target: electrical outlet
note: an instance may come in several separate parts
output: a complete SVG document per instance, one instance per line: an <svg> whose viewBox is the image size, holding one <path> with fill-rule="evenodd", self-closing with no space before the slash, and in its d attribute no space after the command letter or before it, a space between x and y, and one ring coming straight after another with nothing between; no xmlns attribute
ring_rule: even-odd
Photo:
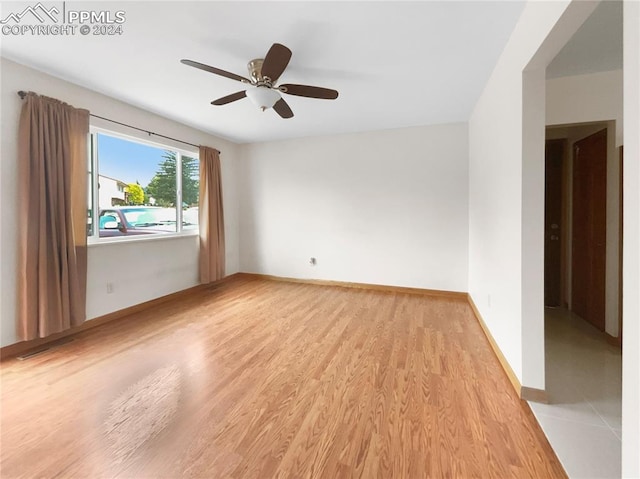
<svg viewBox="0 0 640 479"><path fill-rule="evenodd" d="M309 261L309 263L311 266L315 266L317 263L317 261L315 257L311 257Z"/></svg>
<svg viewBox="0 0 640 479"><path fill-rule="evenodd" d="M114 289L113 287L113 283L109 282L107 282L106 285L107 294L112 294Z"/></svg>

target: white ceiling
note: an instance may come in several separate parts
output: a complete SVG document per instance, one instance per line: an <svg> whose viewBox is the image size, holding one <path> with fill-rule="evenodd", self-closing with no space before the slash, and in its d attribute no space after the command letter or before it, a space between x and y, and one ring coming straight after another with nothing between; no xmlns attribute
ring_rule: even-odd
<svg viewBox="0 0 640 479"><path fill-rule="evenodd" d="M601 2L580 28L547 67L547 77L551 78L584 74L615 70L623 68L623 15L622 0L606 0Z"/></svg>
<svg viewBox="0 0 640 479"><path fill-rule="evenodd" d="M239 142L250 142L461 121L467 120L524 7L524 1L456 1L384 2L67 2L67 9L126 11L123 36L3 36L1 53L10 59L216 135ZM283 121L274 111L259 112L247 98L219 108L209 104L214 99L243 89L243 84L180 64L183 57L247 76L246 62L253 58L262 58L273 42L285 43L294 54L279 83L301 83L337 89L341 93L336 101L316 100L284 95L296 117ZM33 3L2 3L2 18ZM62 2L43 2L45 6L61 6Z"/></svg>

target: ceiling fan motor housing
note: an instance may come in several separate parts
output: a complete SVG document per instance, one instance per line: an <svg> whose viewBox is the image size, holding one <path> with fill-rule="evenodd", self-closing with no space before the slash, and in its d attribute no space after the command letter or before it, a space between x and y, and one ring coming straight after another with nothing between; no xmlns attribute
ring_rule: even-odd
<svg viewBox="0 0 640 479"><path fill-rule="evenodd" d="M254 59L249 61L247 65L248 70L250 74L250 77L254 83L259 84L264 83L265 81L262 75L262 66L265 59Z"/></svg>

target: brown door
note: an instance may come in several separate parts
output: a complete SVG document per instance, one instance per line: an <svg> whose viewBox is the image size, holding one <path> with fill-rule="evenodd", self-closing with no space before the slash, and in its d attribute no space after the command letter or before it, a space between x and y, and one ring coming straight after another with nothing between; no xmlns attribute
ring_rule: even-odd
<svg viewBox="0 0 640 479"><path fill-rule="evenodd" d="M577 314L601 330L605 330L605 260L606 238L606 168L607 134L605 129L575 143L574 148L573 174L572 267L572 310Z"/></svg>
<svg viewBox="0 0 640 479"><path fill-rule="evenodd" d="M562 246L561 236L562 216L562 183L563 161L565 145L565 140L547 140L545 151L545 261L544 280L545 306L551 306L556 307L561 305L561 268Z"/></svg>

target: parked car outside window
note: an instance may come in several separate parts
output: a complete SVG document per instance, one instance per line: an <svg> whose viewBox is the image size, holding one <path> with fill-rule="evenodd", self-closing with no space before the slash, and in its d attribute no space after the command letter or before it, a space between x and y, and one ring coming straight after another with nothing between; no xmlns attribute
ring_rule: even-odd
<svg viewBox="0 0 640 479"><path fill-rule="evenodd" d="M183 223L182 221L183 230L191 230L198 229L199 225L199 209L196 205L196 207L190 207L183 211Z"/></svg>
<svg viewBox="0 0 640 479"><path fill-rule="evenodd" d="M116 207L101 210L99 218L99 237L112 237L138 235L175 233L177 231L176 226L176 210L173 208L168 208L149 206L127 206L123 207Z"/></svg>

